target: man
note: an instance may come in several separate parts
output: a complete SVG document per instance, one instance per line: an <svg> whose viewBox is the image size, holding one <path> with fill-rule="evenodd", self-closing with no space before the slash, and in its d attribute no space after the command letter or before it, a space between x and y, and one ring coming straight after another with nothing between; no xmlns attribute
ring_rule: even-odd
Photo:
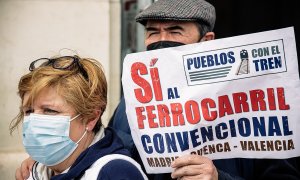
<svg viewBox="0 0 300 180"><path fill-rule="evenodd" d="M202 41L213 40L215 36L213 29L215 21L215 8L207 2L202 0L158 0L149 7L136 16L136 21L145 26L145 44L148 50L177 46L186 44L197 43ZM175 169L171 175L167 174L149 175L149 179L169 179L173 178L190 179L295 179L300 178L298 170L288 161L284 160L275 160L243 159L241 158L218 160L211 161L210 159L196 155L191 155L177 158L172 165ZM132 139L125 110L125 102L123 97L109 125L115 128L122 139L125 145L131 152L134 159L142 164L138 153Z"/></svg>
<svg viewBox="0 0 300 180"><path fill-rule="evenodd" d="M171 47L187 44L196 43L203 41L212 40L215 38L215 34L212 32L215 24L215 8L210 4L203 0L159 0L154 3L136 17L136 21L144 25L146 30L145 37L145 43L147 50L151 50L160 48ZM232 159L215 160L213 161L205 157L194 155L190 155L177 158L172 165L174 172L165 174L148 175L149 179L160 180L177 179L277 179L296 179L299 174L298 170L287 161L283 160L266 160L244 159L240 158ZM117 132L124 142L125 146L130 150L134 159L142 165L140 158L132 139L125 110L125 102L123 97L109 125L116 129ZM21 177L21 171L16 171L16 177ZM23 163L23 171L27 171Z"/></svg>

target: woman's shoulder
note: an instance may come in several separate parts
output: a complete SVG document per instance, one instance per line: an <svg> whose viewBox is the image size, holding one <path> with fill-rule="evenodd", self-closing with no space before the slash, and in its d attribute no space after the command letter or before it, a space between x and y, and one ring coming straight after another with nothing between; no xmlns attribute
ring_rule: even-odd
<svg viewBox="0 0 300 180"><path fill-rule="evenodd" d="M142 180L147 179L146 175L144 173L139 164L129 157L123 155L116 154L112 155L109 155L105 157L110 159L109 160L105 165L104 164L100 171L98 177L99 180L110 179L133 179Z"/></svg>
<svg viewBox="0 0 300 180"><path fill-rule="evenodd" d="M130 179L144 180L146 178L144 178L142 173L135 165L128 161L121 159L117 159L109 162L103 167L99 173L100 180L101 179L127 179L125 178Z"/></svg>

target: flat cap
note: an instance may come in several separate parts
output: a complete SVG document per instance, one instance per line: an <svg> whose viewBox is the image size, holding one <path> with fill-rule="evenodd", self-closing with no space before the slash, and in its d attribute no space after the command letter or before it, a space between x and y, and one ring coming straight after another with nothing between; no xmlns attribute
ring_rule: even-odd
<svg viewBox="0 0 300 180"><path fill-rule="evenodd" d="M147 20L163 20L186 21L196 21L207 26L209 31L213 30L216 18L216 14L214 6L204 0L158 0L136 16L136 21L146 26Z"/></svg>

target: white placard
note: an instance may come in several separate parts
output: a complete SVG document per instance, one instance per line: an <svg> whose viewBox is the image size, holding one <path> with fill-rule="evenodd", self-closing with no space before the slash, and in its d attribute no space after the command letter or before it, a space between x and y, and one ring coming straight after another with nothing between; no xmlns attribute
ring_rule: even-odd
<svg viewBox="0 0 300 180"><path fill-rule="evenodd" d="M173 171L169 164L177 157L187 154L197 154L214 159L237 158L288 158L300 155L300 126L299 122L300 116L300 103L298 65L294 33L293 27L282 29L233 37L177 47L131 54L127 55L124 61L122 80L126 106L126 111L133 139L139 152L148 173L165 173Z"/></svg>

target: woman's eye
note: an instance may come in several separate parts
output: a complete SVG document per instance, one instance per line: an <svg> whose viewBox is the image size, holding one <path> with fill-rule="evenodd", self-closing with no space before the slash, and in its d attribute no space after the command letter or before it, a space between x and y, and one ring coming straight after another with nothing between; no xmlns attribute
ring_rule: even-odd
<svg viewBox="0 0 300 180"><path fill-rule="evenodd" d="M29 110L25 110L24 113L26 116L29 115L31 115L29 114L35 112L31 109L27 109Z"/></svg>
<svg viewBox="0 0 300 180"><path fill-rule="evenodd" d="M47 114L55 114L60 113L58 111L51 109L47 109L49 108L45 109L44 108L44 113Z"/></svg>

